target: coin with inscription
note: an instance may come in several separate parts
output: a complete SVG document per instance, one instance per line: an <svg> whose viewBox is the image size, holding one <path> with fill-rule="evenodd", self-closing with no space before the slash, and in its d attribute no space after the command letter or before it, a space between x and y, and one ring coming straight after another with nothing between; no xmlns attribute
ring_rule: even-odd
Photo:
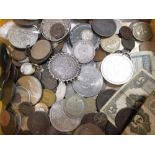
<svg viewBox="0 0 155 155"><path fill-rule="evenodd" d="M132 38L132 30L127 26L122 26L119 31L120 36L123 38L128 40L128 39Z"/></svg>
<svg viewBox="0 0 155 155"><path fill-rule="evenodd" d="M131 51L135 46L135 42L134 38L131 38L127 40L123 38L121 40L122 44L124 47L126 49Z"/></svg>

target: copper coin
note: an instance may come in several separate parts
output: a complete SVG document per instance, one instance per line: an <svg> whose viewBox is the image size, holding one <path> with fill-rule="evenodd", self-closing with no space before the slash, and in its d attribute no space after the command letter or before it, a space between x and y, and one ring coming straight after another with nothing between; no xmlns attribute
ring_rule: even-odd
<svg viewBox="0 0 155 155"><path fill-rule="evenodd" d="M135 46L135 42L134 38L131 38L127 40L123 38L121 40L122 44L124 47L126 49L131 51Z"/></svg>
<svg viewBox="0 0 155 155"><path fill-rule="evenodd" d="M128 40L128 39L132 38L132 32L130 28L126 26L122 26L119 31L120 36L123 38Z"/></svg>
<svg viewBox="0 0 155 155"><path fill-rule="evenodd" d="M27 58L26 53L25 51L17 49L14 49L12 53L11 54L12 58L18 61L21 61Z"/></svg>
<svg viewBox="0 0 155 155"><path fill-rule="evenodd" d="M65 32L65 26L64 28L63 24L59 23L54 23L56 24L53 24L50 30L51 36L52 36L57 39L59 39L64 36Z"/></svg>
<svg viewBox="0 0 155 155"><path fill-rule="evenodd" d="M50 126L50 121L48 115L44 112L36 111L38 112L35 112L29 116L27 124L28 124L28 127L30 131L34 134L46 134L46 133Z"/></svg>
<svg viewBox="0 0 155 155"><path fill-rule="evenodd" d="M118 135L122 133L120 132L119 129L109 122L108 122L105 128L105 131L106 135Z"/></svg>
<svg viewBox="0 0 155 155"><path fill-rule="evenodd" d="M102 90L98 95L96 99L96 103L97 109L99 112L100 110L106 103L114 94L114 93L117 91L113 89L109 89L107 90Z"/></svg>
<svg viewBox="0 0 155 155"><path fill-rule="evenodd" d="M19 107L19 112L25 116L28 116L34 112L34 106L33 108L32 103L26 102L24 102L20 104Z"/></svg>
<svg viewBox="0 0 155 155"><path fill-rule="evenodd" d="M93 124L89 123L85 124L84 124L80 126L74 131L74 135L104 135L105 133L97 126Z"/></svg>
<svg viewBox="0 0 155 155"><path fill-rule="evenodd" d="M96 48L95 57L92 59L96 62L101 62L104 58L106 55L106 54L102 49L98 48L97 50Z"/></svg>
<svg viewBox="0 0 155 155"><path fill-rule="evenodd" d="M7 126L9 124L10 120L10 115L8 111L3 111L0 115L0 125L3 126Z"/></svg>

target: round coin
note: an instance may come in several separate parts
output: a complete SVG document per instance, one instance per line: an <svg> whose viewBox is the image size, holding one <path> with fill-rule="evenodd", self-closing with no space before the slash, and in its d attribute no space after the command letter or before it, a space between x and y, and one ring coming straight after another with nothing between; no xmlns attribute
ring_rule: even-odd
<svg viewBox="0 0 155 155"><path fill-rule="evenodd" d="M10 120L10 113L7 111L2 111L4 112L0 113L0 125L3 126L7 126L9 124Z"/></svg>
<svg viewBox="0 0 155 155"><path fill-rule="evenodd" d="M21 73L25 75L30 75L34 73L35 71L35 67L30 63L23 63L20 68Z"/></svg>
<svg viewBox="0 0 155 155"><path fill-rule="evenodd" d="M48 106L45 104L40 102L36 104L35 107L35 111L42 111L48 113Z"/></svg>
<svg viewBox="0 0 155 155"><path fill-rule="evenodd" d="M122 44L124 47L126 49L131 51L135 46L135 42L134 38L131 38L127 40L123 38L121 40Z"/></svg>
<svg viewBox="0 0 155 155"><path fill-rule="evenodd" d="M120 29L119 33L122 38L127 39L127 40L132 38L132 31L129 27L125 26L122 26Z"/></svg>
<svg viewBox="0 0 155 155"><path fill-rule="evenodd" d="M106 54L102 49L98 48L99 49L96 49L94 58L92 59L96 62L101 62L104 58L106 55Z"/></svg>
<svg viewBox="0 0 155 155"><path fill-rule="evenodd" d="M106 124L105 131L106 135L117 135L121 134L121 133L118 128L117 128L112 124L108 121L107 126Z"/></svg>
<svg viewBox="0 0 155 155"><path fill-rule="evenodd" d="M25 51L17 49L13 49L13 51L11 53L12 58L18 61L21 61L27 58L26 53Z"/></svg>
<svg viewBox="0 0 155 155"><path fill-rule="evenodd" d="M92 26L93 31L99 35L99 36L104 37L109 37L113 35L116 31L116 22L115 24L114 20L110 19L96 19L94 20L93 20L91 24Z"/></svg>
<svg viewBox="0 0 155 155"><path fill-rule="evenodd" d="M84 66L83 68L82 66L81 72L77 79L73 81L73 85L72 83L73 88L76 92L82 96L87 97L89 97L94 96L98 94L102 88L103 84L103 79L101 73L94 67L88 66Z"/></svg>
<svg viewBox="0 0 155 155"><path fill-rule="evenodd" d="M119 34L119 31L122 25L122 21L118 19L114 19L114 21L116 24L116 30L115 34Z"/></svg>

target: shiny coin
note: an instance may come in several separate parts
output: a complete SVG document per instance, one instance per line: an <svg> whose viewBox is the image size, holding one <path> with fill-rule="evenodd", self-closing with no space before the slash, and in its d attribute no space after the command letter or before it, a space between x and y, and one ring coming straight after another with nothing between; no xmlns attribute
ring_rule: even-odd
<svg viewBox="0 0 155 155"><path fill-rule="evenodd" d="M110 53L114 52L119 49L120 45L121 42L119 37L116 35L114 35L108 38L101 39L101 45L102 49Z"/></svg>
<svg viewBox="0 0 155 155"><path fill-rule="evenodd" d="M117 129L114 125L113 127L113 123L112 125L109 121L106 126L105 131L106 135L119 135L121 133L118 128Z"/></svg>
<svg viewBox="0 0 155 155"><path fill-rule="evenodd" d="M76 44L78 41L82 40L87 41L91 41L93 43L94 47L98 47L99 43L99 37L95 34L93 32L91 28L90 24L80 24L76 26L72 29L72 30L70 34L70 40L72 45Z"/></svg>
<svg viewBox="0 0 155 155"><path fill-rule="evenodd" d="M80 63L87 63L89 62L94 58L95 54L95 50L93 44L89 41L78 41L74 46L74 54L76 58L77 58Z"/></svg>
<svg viewBox="0 0 155 155"><path fill-rule="evenodd" d="M38 39L38 32L36 28L35 27L29 28L23 28L15 25L13 26L12 26L8 33L8 38L11 44L16 47L19 48L23 49L27 47L27 46L31 46L35 44Z"/></svg>
<svg viewBox="0 0 155 155"><path fill-rule="evenodd" d="M116 30L115 34L119 34L119 31L122 25L122 21L118 19L114 19L114 21L116 24Z"/></svg>
<svg viewBox="0 0 155 155"><path fill-rule="evenodd" d="M85 112L85 103L83 98L78 95L73 95L75 96L72 96L66 99L66 100L63 105L64 111L66 114L67 115L72 118L82 118Z"/></svg>
<svg viewBox="0 0 155 155"><path fill-rule="evenodd" d="M142 41L147 41L152 38L152 34L153 36L151 28L149 24L145 22L137 22L135 23L134 23L132 27L133 27L133 35L137 40Z"/></svg>
<svg viewBox="0 0 155 155"><path fill-rule="evenodd" d="M154 42L148 41L144 41L146 42L142 42L139 46L139 50L142 51L150 51L155 52L155 46Z"/></svg>
<svg viewBox="0 0 155 155"><path fill-rule="evenodd" d="M51 90L47 89L43 89L43 93L40 101L43 103L44 103L49 107L51 107L54 102L56 101L56 97L55 93Z"/></svg>
<svg viewBox="0 0 155 155"><path fill-rule="evenodd" d="M135 42L134 38L131 38L127 40L123 38L121 40L122 44L124 47L126 49L131 51L135 46Z"/></svg>
<svg viewBox="0 0 155 155"><path fill-rule="evenodd" d="M122 38L127 39L127 40L132 38L132 32L130 28L126 26L122 26L120 29L119 33Z"/></svg>
<svg viewBox="0 0 155 155"><path fill-rule="evenodd" d="M101 73L94 67L88 66L84 66L86 67L82 67L81 72L77 79L73 81L73 85L72 85L74 90L81 95L85 97L89 97L97 95L100 91L103 85L103 79Z"/></svg>
<svg viewBox="0 0 155 155"><path fill-rule="evenodd" d="M99 35L99 36L104 37L109 37L113 35L116 31L116 22L115 24L114 20L110 19L95 19L94 21L93 19L91 26L92 24L92 27L93 31Z"/></svg>
<svg viewBox="0 0 155 155"><path fill-rule="evenodd" d="M18 61L21 61L27 58L26 53L25 51L17 49L14 49L11 53L12 58Z"/></svg>
<svg viewBox="0 0 155 155"><path fill-rule="evenodd" d="M70 22L70 20L64 19L45 19L43 20L42 21L41 26L41 30L44 37L48 40L55 41L53 42L58 41L59 41L63 39L67 36L69 32L71 27ZM54 24L55 24L58 23L62 24L65 29L65 32L63 36L58 39L57 39L51 35L51 29ZM55 31L54 33L56 33ZM58 33L60 33L59 31ZM62 32L61 33L62 35Z"/></svg>
<svg viewBox="0 0 155 155"><path fill-rule="evenodd" d="M107 90L102 90L98 95L96 99L96 103L97 109L99 112L100 110L106 103L114 94L114 93L117 91L113 89L109 89Z"/></svg>
<svg viewBox="0 0 155 155"><path fill-rule="evenodd" d="M18 108L19 112L25 116L28 116L34 112L34 108L31 103L27 102L22 102L19 106Z"/></svg>
<svg viewBox="0 0 155 155"><path fill-rule="evenodd" d="M25 75L30 75L34 73L35 71L35 70L34 66L30 63L23 63L20 68L21 73Z"/></svg>
<svg viewBox="0 0 155 155"><path fill-rule="evenodd" d="M113 54L111 54L106 57L102 62L101 67L101 72L105 80L113 84L118 85L123 84L127 82L132 78L134 70L132 62L127 56L117 53Z"/></svg>
<svg viewBox="0 0 155 155"><path fill-rule="evenodd" d="M18 78L17 84L18 84L23 87L30 91L31 95L31 100L32 104L36 104L40 99L42 95L42 88L41 84L38 79L33 76L22 76L19 80Z"/></svg>
<svg viewBox="0 0 155 155"><path fill-rule="evenodd" d="M70 81L72 80L79 75L80 70L80 66L77 60L73 57L67 54L63 53L64 54L57 54L53 56L50 60L48 64L48 67L49 71L54 78L59 80L60 81Z"/></svg>
<svg viewBox="0 0 155 155"><path fill-rule="evenodd" d="M97 126L93 124L89 123L81 125L74 131L74 135L104 135L105 133Z"/></svg>
<svg viewBox="0 0 155 155"><path fill-rule="evenodd" d="M7 111L2 111L4 112L0 113L0 125L3 126L7 126L9 124L10 120L10 113Z"/></svg>
<svg viewBox="0 0 155 155"><path fill-rule="evenodd" d="M63 105L65 101L63 100L60 101L55 103L50 110L50 115L49 113L50 120L54 128L56 128L58 131L65 132L73 131L76 127L77 128L81 121L81 119L79 118L74 119L69 117L65 114L63 109Z"/></svg>
<svg viewBox="0 0 155 155"><path fill-rule="evenodd" d="M35 107L35 111L42 111L48 113L48 106L45 104L40 102L36 104Z"/></svg>
<svg viewBox="0 0 155 155"><path fill-rule="evenodd" d="M103 60L106 55L106 54L102 49L98 48L95 52L95 55L93 59L95 62L99 62Z"/></svg>
<svg viewBox="0 0 155 155"><path fill-rule="evenodd" d="M50 121L48 116L47 113L38 111L36 112L35 112L29 116L27 124L30 131L34 134L46 134L46 133L50 126Z"/></svg>

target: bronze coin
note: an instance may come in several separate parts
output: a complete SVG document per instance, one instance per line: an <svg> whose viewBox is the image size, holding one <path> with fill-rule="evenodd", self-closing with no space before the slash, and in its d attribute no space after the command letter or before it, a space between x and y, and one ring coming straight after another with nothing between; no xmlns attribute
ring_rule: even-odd
<svg viewBox="0 0 155 155"><path fill-rule="evenodd" d="M24 115L24 116L28 116L34 112L34 106L33 108L32 103L26 102L24 102L19 105L19 109L18 109L20 113Z"/></svg>
<svg viewBox="0 0 155 155"><path fill-rule="evenodd" d="M21 61L27 58L26 53L23 49L23 51L18 49L14 49L11 53L12 58L18 61Z"/></svg>
<svg viewBox="0 0 155 155"><path fill-rule="evenodd" d="M55 23L55 25L54 23L50 30L51 36L52 36L57 39L59 39L64 36L65 32L65 26L64 28L63 24L59 23Z"/></svg>
<svg viewBox="0 0 155 155"><path fill-rule="evenodd" d="M48 113L37 111L33 113L29 116L27 124L30 131L34 134L46 134L46 133L50 126L50 120L47 114Z"/></svg>
<svg viewBox="0 0 155 155"><path fill-rule="evenodd" d="M132 32L130 28L126 26L122 26L119 31L120 36L123 38L128 40L129 39L133 37L132 34Z"/></svg>
<svg viewBox="0 0 155 155"><path fill-rule="evenodd" d="M9 124L10 120L10 115L8 111L3 111L0 115L0 125L3 126L7 126Z"/></svg>
<svg viewBox="0 0 155 155"><path fill-rule="evenodd" d="M88 123L81 125L74 131L74 135L104 135L105 133L97 126L91 123Z"/></svg>
<svg viewBox="0 0 155 155"><path fill-rule="evenodd" d="M96 62L101 62L104 58L106 56L106 52L105 52L100 48L98 48L97 50L96 48L95 57L92 59Z"/></svg>

